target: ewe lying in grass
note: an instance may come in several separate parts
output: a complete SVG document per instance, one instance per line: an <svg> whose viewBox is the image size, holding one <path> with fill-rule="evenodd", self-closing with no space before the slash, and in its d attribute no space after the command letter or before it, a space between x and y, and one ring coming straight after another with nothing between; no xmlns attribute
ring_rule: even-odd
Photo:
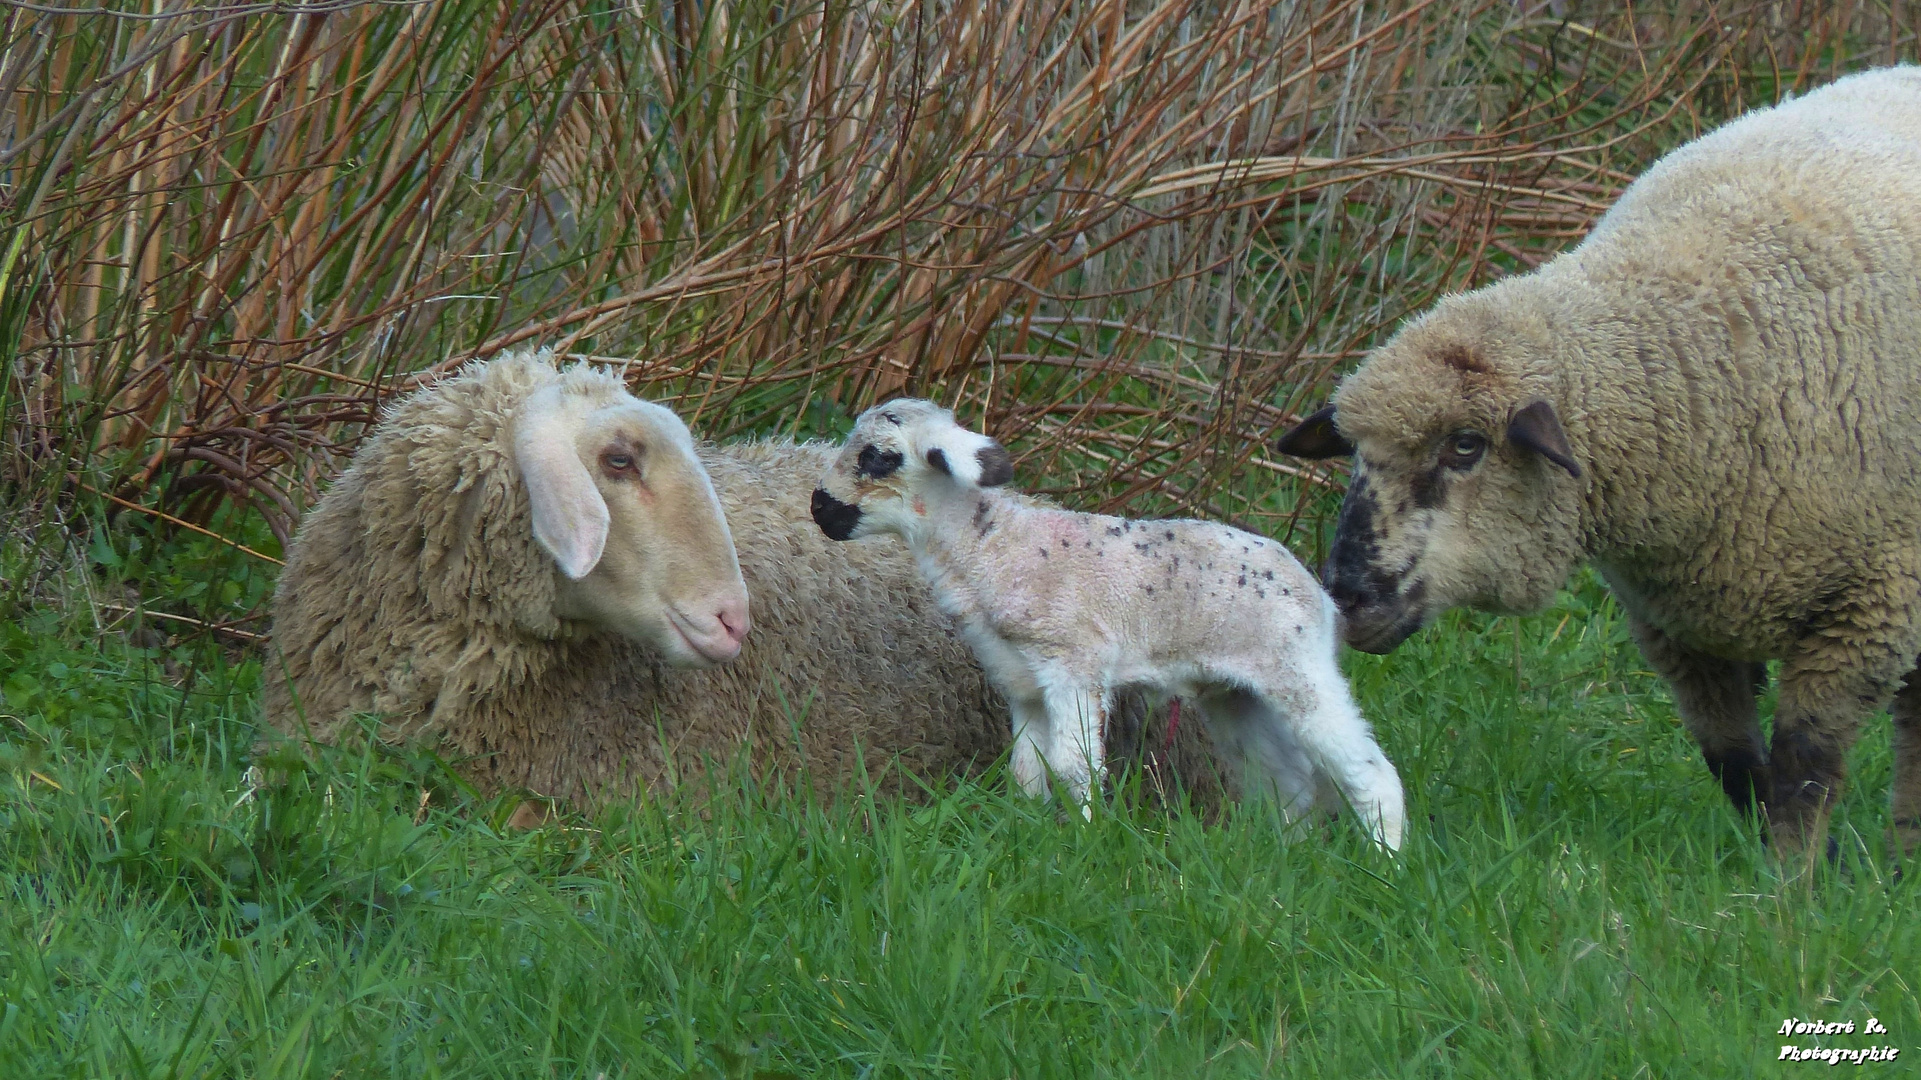
<svg viewBox="0 0 1921 1080"><path fill-rule="evenodd" d="M746 749L756 766L805 764L823 784L850 777L862 759L877 772L897 755L911 773L932 776L992 760L1004 743L982 675L898 551L833 552L807 517L806 496L828 461L831 447L768 443L698 448L670 411L632 398L617 377L580 366L561 373L545 354L521 353L479 364L397 403L301 528L278 586L264 713L275 728L334 742L359 714L378 714L383 737L427 741L462 759L483 788L515 787L573 799L663 782Z"/></svg>
<svg viewBox="0 0 1921 1080"><path fill-rule="evenodd" d="M1455 604L1508 613L1541 609L1584 558L1597 566L1630 616L1642 653L1672 687L1678 711L1735 806L1763 808L1782 851L1819 850L1861 721L1892 702L1895 725L1894 830L1910 850L1921 837L1921 529L1921 67L1861 73L1792 102L1750 114L1667 156L1633 184L1582 245L1534 272L1444 300L1381 347L1340 387L1331 405L1282 439L1282 449L1313 458L1358 452L1327 579L1355 647L1382 653ZM1764 746L1755 704L1769 658L1783 661L1771 746Z"/></svg>
<svg viewBox="0 0 1921 1080"><path fill-rule="evenodd" d="M903 537L944 610L959 620L964 636L1012 708L1014 777L1028 793L1045 793L1050 769L1084 804L1101 779L1105 724L1118 688L1136 687L1197 700L1217 745L1251 773L1249 790L1271 789L1290 818L1348 801L1378 841L1398 850L1403 833L1403 794L1397 774L1371 735L1338 668L1335 610L1312 576L1280 544L1220 524L1198 521L1138 521L1066 511L996 490L1013 476L1008 454L995 441L957 426L950 412L924 400L898 400L864 412L813 500L813 516L823 532L837 541L889 533Z"/></svg>

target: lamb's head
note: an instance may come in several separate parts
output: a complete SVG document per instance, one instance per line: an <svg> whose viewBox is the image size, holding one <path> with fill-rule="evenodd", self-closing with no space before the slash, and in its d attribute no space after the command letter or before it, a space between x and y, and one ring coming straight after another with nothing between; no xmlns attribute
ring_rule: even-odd
<svg viewBox="0 0 1921 1080"><path fill-rule="evenodd" d="M885 533L904 534L912 530L925 499L956 491L1004 485L1013 475L1011 456L995 440L957 425L952 412L924 399L900 399L872 407L860 416L840 454L812 498L812 517L830 539L844 540Z"/></svg>
<svg viewBox="0 0 1921 1080"><path fill-rule="evenodd" d="M1583 469L1560 420L1567 410L1549 358L1553 350L1549 329L1503 310L1482 293L1451 298L1374 352L1338 389L1332 401L1281 438L1280 451L1309 459L1354 455L1353 469L1323 581L1342 612L1344 637L1357 649L1385 654L1441 611L1460 604L1504 614L1543 608L1578 562Z"/></svg>
<svg viewBox="0 0 1921 1080"><path fill-rule="evenodd" d="M533 391L518 408L513 423L513 454L528 491L535 540L555 560L555 614L650 644L677 666L701 667L734 659L749 628L747 593L723 510L685 424L667 408L632 397L616 379L581 368Z"/></svg>

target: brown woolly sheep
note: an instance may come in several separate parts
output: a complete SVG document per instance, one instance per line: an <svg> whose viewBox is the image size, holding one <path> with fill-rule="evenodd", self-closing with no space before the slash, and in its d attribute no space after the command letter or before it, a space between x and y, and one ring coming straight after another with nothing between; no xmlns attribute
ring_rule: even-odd
<svg viewBox="0 0 1921 1080"><path fill-rule="evenodd" d="M639 529L645 516L614 512L606 555L668 586L690 565L733 566L735 538L753 626L734 661L701 670L676 665L711 659L676 648L678 625L645 627L622 615L632 599L590 573L575 583L564 569L570 546L542 538L539 491L530 502L526 459L515 435L523 408L558 388L602 407L638 405L614 376L578 367L559 373L546 355L527 353L480 363L396 403L300 529L278 587L264 711L274 729L332 742L361 714L377 714L382 738L432 743L458 759L483 789L514 788L584 802L655 786L746 750L755 769L805 767L828 787L854 774L858 757L876 774L897 758L905 775L933 778L986 765L1005 749L1007 724L976 663L897 546L830 544L811 521L807 499L838 448L773 441L688 449L710 479L727 524L698 538L702 552L676 552L668 536ZM1205 787L1210 759L1196 733L1183 728L1179 755L1194 785ZM575 443L589 470L634 463L602 460L605 447L584 436ZM675 440L654 437L633 454L644 464Z"/></svg>
<svg viewBox="0 0 1921 1080"><path fill-rule="evenodd" d="M1636 181L1581 246L1533 272L1443 301L1373 353L1324 408L1282 439L1282 450L1308 457L1357 454L1326 578L1356 648L1385 653L1439 612L1456 605L1510 613L1542 608L1583 558L1599 568L1628 614L1644 655L1672 686L1678 711L1734 804L1763 811L1781 853L1819 850L1860 721L1892 700L1895 725L1894 827L1903 847L1921 842L1921 682L1912 675L1921 646L1921 68L1903 67L1853 76L1798 100L1749 114L1667 156ZM1769 658L1783 661L1772 743L1764 747L1755 702Z"/></svg>

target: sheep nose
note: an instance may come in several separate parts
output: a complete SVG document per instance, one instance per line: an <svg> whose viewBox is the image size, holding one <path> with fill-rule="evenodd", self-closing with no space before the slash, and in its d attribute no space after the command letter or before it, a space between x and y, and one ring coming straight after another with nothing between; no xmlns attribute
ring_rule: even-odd
<svg viewBox="0 0 1921 1080"><path fill-rule="evenodd" d="M743 642L751 627L751 622L746 601L743 599L727 601L716 613L717 618L729 638L737 644Z"/></svg>
<svg viewBox="0 0 1921 1080"><path fill-rule="evenodd" d="M1365 598L1361 589L1356 586L1347 575L1337 572L1331 563L1323 569L1322 579L1323 587L1331 598L1342 611L1348 611L1360 605Z"/></svg>

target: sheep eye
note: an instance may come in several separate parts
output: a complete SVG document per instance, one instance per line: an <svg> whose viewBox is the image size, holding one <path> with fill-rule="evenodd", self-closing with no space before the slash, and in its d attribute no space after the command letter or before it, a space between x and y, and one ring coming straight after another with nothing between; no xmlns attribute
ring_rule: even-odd
<svg viewBox="0 0 1921 1080"><path fill-rule="evenodd" d="M610 451L601 454L601 464L608 473L626 473L637 472L637 455L626 451Z"/></svg>
<svg viewBox="0 0 1921 1080"><path fill-rule="evenodd" d="M1442 464L1459 469L1465 469L1477 462L1486 449L1486 438L1478 432L1461 432L1448 437L1442 446L1441 458Z"/></svg>

